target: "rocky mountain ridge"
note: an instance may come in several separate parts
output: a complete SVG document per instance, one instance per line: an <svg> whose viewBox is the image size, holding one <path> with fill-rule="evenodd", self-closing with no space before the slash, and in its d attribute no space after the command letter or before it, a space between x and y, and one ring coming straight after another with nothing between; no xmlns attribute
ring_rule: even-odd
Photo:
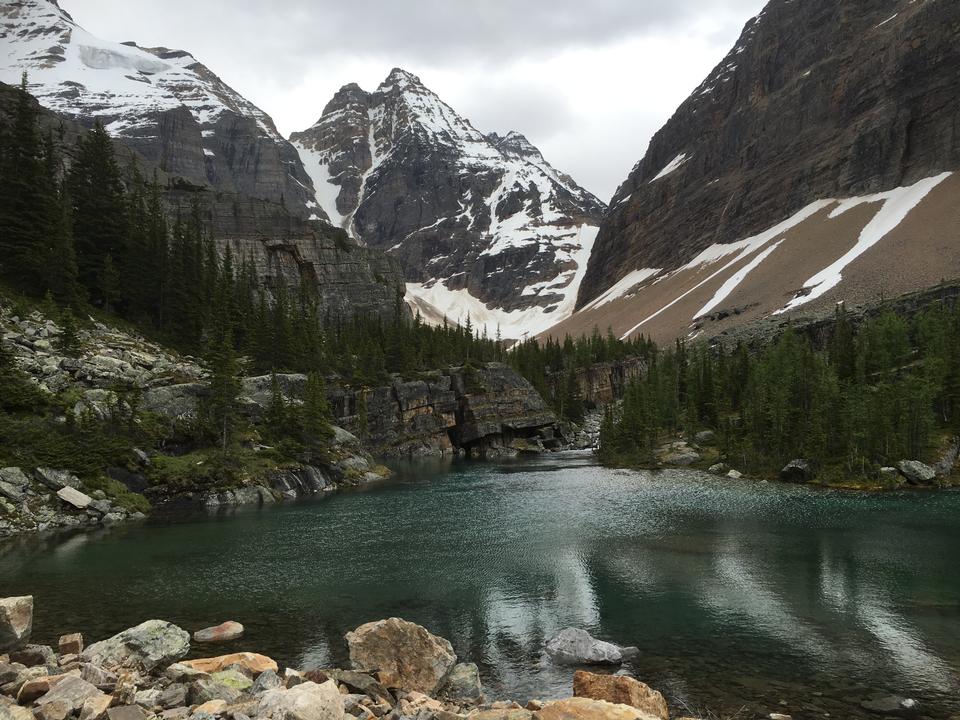
<svg viewBox="0 0 960 720"><path fill-rule="evenodd" d="M734 324L778 313L821 313L838 301L859 302L906 293L960 275L960 255L956 251L958 181L954 171L960 169L960 133L955 122L960 106L960 8L954 3L871 0L854 2L772 0L745 28L734 48L653 138L646 154L616 193L602 225L578 299L579 318L554 332L611 324L620 335L647 333L661 339L721 331ZM709 318L722 312L724 322Z"/></svg>
<svg viewBox="0 0 960 720"><path fill-rule="evenodd" d="M333 222L370 247L382 249L401 262L407 281L408 301L430 321L464 321L469 313L473 324L513 338L542 330L570 314L604 205L567 175L554 169L521 133L483 135L410 73L396 68L373 93L352 84L343 87L326 106L319 121L309 129L291 136L317 191L318 201Z"/></svg>
<svg viewBox="0 0 960 720"><path fill-rule="evenodd" d="M19 84L22 72L27 72L30 92L48 109L90 125L98 119L112 135L166 172L223 191L284 203L296 216L327 219L316 204L310 178L303 168L296 150L283 138L268 115L227 85L216 74L186 51L101 40L85 30L54 0L11 0L0 5L0 39L6 52L0 59L0 80L13 85Z"/></svg>

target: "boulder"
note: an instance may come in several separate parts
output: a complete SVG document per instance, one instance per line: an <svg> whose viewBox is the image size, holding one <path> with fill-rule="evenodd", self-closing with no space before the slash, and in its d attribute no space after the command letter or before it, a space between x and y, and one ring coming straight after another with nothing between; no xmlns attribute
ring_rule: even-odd
<svg viewBox="0 0 960 720"><path fill-rule="evenodd" d="M329 680L321 684L307 681L289 689L279 688L266 691L261 697L257 709L257 717L273 720L344 720L343 698L334 681Z"/></svg>
<svg viewBox="0 0 960 720"><path fill-rule="evenodd" d="M189 692L190 705L197 705L206 703L212 700L221 699L228 703L233 703L238 701L241 696L240 690L223 683L219 682L212 677L198 679L191 684Z"/></svg>
<svg viewBox="0 0 960 720"><path fill-rule="evenodd" d="M249 676L234 668L230 668L225 670L213 673L211 677L214 681L240 691L246 690L253 685L253 681Z"/></svg>
<svg viewBox="0 0 960 720"><path fill-rule="evenodd" d="M452 668L441 691L441 695L452 700L460 701L477 702L482 700L482 686L478 666L474 663L459 663Z"/></svg>
<svg viewBox="0 0 960 720"><path fill-rule="evenodd" d="M79 720L99 720L105 716L108 709L113 701L112 695L102 694L88 698L85 700L81 708Z"/></svg>
<svg viewBox="0 0 960 720"><path fill-rule="evenodd" d="M445 639L435 636L421 626L398 618L390 618L365 624L346 634L351 662L354 668L359 670L378 671L378 677L383 684L405 690L415 690L431 696L441 686L456 662L456 656L450 643Z"/></svg>
<svg viewBox="0 0 960 720"><path fill-rule="evenodd" d="M63 635L59 638L58 645L58 650L61 655L81 655L84 646L82 634L77 633Z"/></svg>
<svg viewBox="0 0 960 720"><path fill-rule="evenodd" d="M641 709L622 704L618 704L581 697L546 702L538 714L540 720L659 720L659 716L647 713Z"/></svg>
<svg viewBox="0 0 960 720"><path fill-rule="evenodd" d="M14 597L0 598L0 652L19 647L29 639L32 630L33 612L33 596Z"/></svg>
<svg viewBox="0 0 960 720"><path fill-rule="evenodd" d="M807 460L799 459L795 459L788 463L784 467L780 472L780 479L786 482L801 483L809 482L813 477L813 472L810 464Z"/></svg>
<svg viewBox="0 0 960 720"><path fill-rule="evenodd" d="M901 479L900 471L894 467L881 467L879 471L879 479L888 485L897 484Z"/></svg>
<svg viewBox="0 0 960 720"><path fill-rule="evenodd" d="M710 466L709 471L714 474L721 475L726 474L729 470L729 466L722 462Z"/></svg>
<svg viewBox="0 0 960 720"><path fill-rule="evenodd" d="M272 670L266 670L259 675L250 689L250 693L254 695L259 695L268 690L283 687L284 683L277 673Z"/></svg>
<svg viewBox="0 0 960 720"><path fill-rule="evenodd" d="M71 676L64 674L59 675L47 675L30 679L23 683L16 694L16 699L18 703L25 705L48 693L54 686L66 678Z"/></svg>
<svg viewBox="0 0 960 720"><path fill-rule="evenodd" d="M705 445L712 444L715 440L715 432L711 430L704 430L696 433L694 440L697 445Z"/></svg>
<svg viewBox="0 0 960 720"><path fill-rule="evenodd" d="M186 656L190 648L190 636L186 631L171 623L160 620L149 620L133 628L129 628L108 639L92 644L82 654L82 659L93 664L108 667L138 668L148 671L169 664Z"/></svg>
<svg viewBox="0 0 960 720"><path fill-rule="evenodd" d="M267 656L249 652L240 652L221 656L184 661L178 665L204 673L215 673L226 669L232 665L238 665L254 675L258 675L267 670L278 671L278 666L276 662Z"/></svg>
<svg viewBox="0 0 960 720"><path fill-rule="evenodd" d="M0 704L0 720L35 720L33 713L28 708L15 705L5 706Z"/></svg>
<svg viewBox="0 0 960 720"><path fill-rule="evenodd" d="M196 631L193 635L193 642L208 644L226 642L240 638L244 632L244 626L238 622L232 621L227 621L219 625Z"/></svg>
<svg viewBox="0 0 960 720"><path fill-rule="evenodd" d="M606 701L611 703L628 705L639 709L662 720L669 720L668 706L662 694L643 683L631 677L615 675L602 675L579 670L574 673L573 686L574 696Z"/></svg>
<svg viewBox="0 0 960 720"><path fill-rule="evenodd" d="M136 705L130 705L111 707L107 710L107 716L108 720L148 720L149 715L144 709Z"/></svg>
<svg viewBox="0 0 960 720"><path fill-rule="evenodd" d="M548 655L554 662L561 664L617 664L636 653L635 648L622 648L614 644L593 638L587 631L577 628L565 628L548 641L545 648Z"/></svg>
<svg viewBox="0 0 960 720"><path fill-rule="evenodd" d="M79 677L73 676L67 676L57 683L45 694L36 701L37 707L49 704L62 704L68 708L68 714L80 710L87 700L93 698L99 698L104 695L97 687Z"/></svg>
<svg viewBox="0 0 960 720"><path fill-rule="evenodd" d="M92 500L88 495L72 487L67 486L60 489L56 494L61 500L77 509L85 509L91 504Z"/></svg>
<svg viewBox="0 0 960 720"><path fill-rule="evenodd" d="M395 700L389 691L380 683L369 674L356 671L336 669L319 670L309 671L305 674L306 679L315 682L323 682L327 679L332 679L352 690L365 694L375 700L385 702L391 706L395 704Z"/></svg>
<svg viewBox="0 0 960 720"><path fill-rule="evenodd" d="M36 468L34 475L39 482L44 485L55 491L59 490L67 486L76 488L80 488L80 481L76 476L67 471L48 468Z"/></svg>
<svg viewBox="0 0 960 720"><path fill-rule="evenodd" d="M0 496L4 496L14 502L19 502L23 500L30 485L29 479L22 471L19 467L8 467L0 469Z"/></svg>
<svg viewBox="0 0 960 720"><path fill-rule="evenodd" d="M898 463L898 467L901 472L909 483L916 485L928 484L933 482L936 478L936 472L934 468L919 461L913 460L905 460Z"/></svg>
<svg viewBox="0 0 960 720"><path fill-rule="evenodd" d="M731 469L726 475L727 478L735 480L741 479L743 478L743 474L735 469Z"/></svg>
<svg viewBox="0 0 960 720"><path fill-rule="evenodd" d="M47 666L55 666L57 663L56 655L50 646L31 644L9 652L10 662L19 663L26 667Z"/></svg>

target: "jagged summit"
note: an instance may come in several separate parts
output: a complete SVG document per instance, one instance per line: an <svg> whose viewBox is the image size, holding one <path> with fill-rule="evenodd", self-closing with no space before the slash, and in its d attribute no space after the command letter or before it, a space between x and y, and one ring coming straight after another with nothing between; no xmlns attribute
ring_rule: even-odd
<svg viewBox="0 0 960 720"><path fill-rule="evenodd" d="M551 167L537 148L518 132L484 135L407 70L394 68L374 92L365 92L354 84L343 86L327 104L319 121L305 131L291 135L317 190L318 201L332 219L362 242L385 250L403 263L408 281L408 300L431 320L470 318L493 333L498 323L507 338L541 331L569 314L604 205L565 174Z"/></svg>

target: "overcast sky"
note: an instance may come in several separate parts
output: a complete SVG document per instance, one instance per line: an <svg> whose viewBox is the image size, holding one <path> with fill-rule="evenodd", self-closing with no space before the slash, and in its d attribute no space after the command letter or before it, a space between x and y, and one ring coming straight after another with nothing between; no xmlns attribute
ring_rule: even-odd
<svg viewBox="0 0 960 720"><path fill-rule="evenodd" d="M352 81L372 91L396 65L418 75L428 87L483 132L519 130L541 149L547 159L606 202L644 152L651 136L731 48L746 21L763 9L763 0L327 0L59 0L81 26L106 39L186 49L238 91L270 114L284 135L311 126L337 88Z"/></svg>

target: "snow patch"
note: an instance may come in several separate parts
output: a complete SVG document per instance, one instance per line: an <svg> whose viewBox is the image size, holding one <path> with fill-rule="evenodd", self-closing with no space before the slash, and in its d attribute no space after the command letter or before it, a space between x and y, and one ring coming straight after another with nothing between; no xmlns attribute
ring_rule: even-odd
<svg viewBox="0 0 960 720"><path fill-rule="evenodd" d="M861 204L883 202L882 206L862 231L854 247L836 261L809 279L803 286L807 293L793 299L774 314L781 314L820 297L841 283L843 269L862 255L896 228L927 195L953 173L947 172L922 180L912 186L902 187L886 192L873 195L842 200L829 217L834 218Z"/></svg>
<svg viewBox="0 0 960 720"><path fill-rule="evenodd" d="M689 159L686 153L680 153L663 168L649 183L649 185L669 175L681 167Z"/></svg>
<svg viewBox="0 0 960 720"><path fill-rule="evenodd" d="M639 269L629 273L599 296L581 309L583 311L595 309L628 295L636 287L648 279L660 273L662 269Z"/></svg>

